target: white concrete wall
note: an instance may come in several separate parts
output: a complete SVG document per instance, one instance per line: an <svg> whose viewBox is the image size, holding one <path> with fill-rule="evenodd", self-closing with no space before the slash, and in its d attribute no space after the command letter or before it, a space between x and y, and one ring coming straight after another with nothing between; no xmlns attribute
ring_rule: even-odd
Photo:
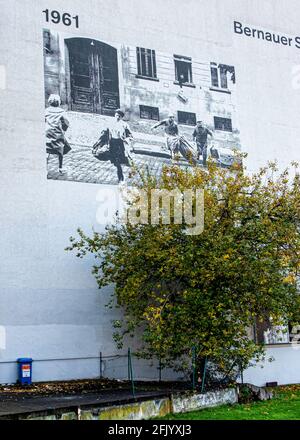
<svg viewBox="0 0 300 440"><path fill-rule="evenodd" d="M0 342L0 383L13 382L16 378L15 364L9 363L22 355L40 359L97 357L100 351L110 354L116 353L111 336L111 319L118 313L104 308L110 290L100 294L90 271L92 259L76 260L74 255L64 252L69 236L80 226L87 232L96 227L97 195L102 187L96 185L47 180L44 147L44 100L42 30L45 25L43 9L48 8L80 15L79 36L91 36L106 41L125 41L128 45L147 47L154 45L162 52L187 53L195 59L210 59L236 66L238 111L242 148L249 153L248 165L250 171L272 159L278 159L282 167L299 158L300 127L299 122L300 92L292 87L292 70L299 62L299 48L281 46L233 34L233 19L262 28L296 36L299 31L300 8L298 0L225 0L188 0L184 2L177 0L85 0L9 0L0 0L0 143L2 152L0 163L0 198L1 202L0 231L0 325L6 329L6 348ZM281 382L300 382L299 363L300 354L288 348L276 348L277 362L249 373L253 382L258 384L273 380ZM34 380L86 377L95 377L100 373L96 360L78 361L60 361L36 364ZM66 28L61 24L51 26L66 33Z"/></svg>
<svg viewBox="0 0 300 440"><path fill-rule="evenodd" d="M299 383L300 379L299 375L300 373L300 349L294 349L290 346L286 345L276 346L271 346L267 347L266 352L265 361L260 363L244 372L244 382L252 383L261 386L265 386L267 382L278 382L278 385L291 384Z"/></svg>

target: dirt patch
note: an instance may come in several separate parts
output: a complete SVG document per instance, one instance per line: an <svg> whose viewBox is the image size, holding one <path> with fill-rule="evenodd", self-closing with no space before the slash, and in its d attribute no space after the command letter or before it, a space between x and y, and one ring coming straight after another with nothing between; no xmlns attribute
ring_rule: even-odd
<svg viewBox="0 0 300 440"><path fill-rule="evenodd" d="M96 379L92 380L82 380L66 381L48 382L36 383L29 386L21 386L17 384L13 385L4 385L0 386L0 400L17 399L24 397L51 396L68 395L72 395L102 392L105 391L126 390L131 389L131 383L127 381L103 379ZM135 382L135 386L139 391L181 390L188 389L190 384L183 382Z"/></svg>

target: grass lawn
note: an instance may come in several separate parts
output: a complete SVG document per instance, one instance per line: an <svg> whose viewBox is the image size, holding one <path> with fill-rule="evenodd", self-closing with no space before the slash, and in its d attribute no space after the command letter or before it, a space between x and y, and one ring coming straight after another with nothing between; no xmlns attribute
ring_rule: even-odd
<svg viewBox="0 0 300 440"><path fill-rule="evenodd" d="M260 402L255 402L248 404L244 404L226 405L218 407L205 409L197 411L175 415L171 414L161 419L168 420L300 420L300 384L275 388L274 391L274 397L272 400Z"/></svg>

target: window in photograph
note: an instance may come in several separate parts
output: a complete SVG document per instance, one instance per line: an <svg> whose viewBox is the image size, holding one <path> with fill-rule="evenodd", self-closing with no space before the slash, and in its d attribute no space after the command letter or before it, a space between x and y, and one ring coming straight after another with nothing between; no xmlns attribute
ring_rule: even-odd
<svg viewBox="0 0 300 440"><path fill-rule="evenodd" d="M228 132L232 132L232 120L228 118L214 117L214 122L215 130L225 131Z"/></svg>
<svg viewBox="0 0 300 440"><path fill-rule="evenodd" d="M138 47L137 48L137 69L138 75L136 76L149 79L155 79L157 80L156 57L155 50Z"/></svg>
<svg viewBox="0 0 300 440"><path fill-rule="evenodd" d="M174 55L175 71L175 79L177 83L184 85L193 85L192 70L192 59L188 57L176 55Z"/></svg>
<svg viewBox="0 0 300 440"><path fill-rule="evenodd" d="M140 105L140 118L143 119L147 119L159 121L159 108L155 107Z"/></svg>
<svg viewBox="0 0 300 440"><path fill-rule="evenodd" d="M196 124L196 114L194 113L185 112L181 111L178 111L178 123L181 124L195 126Z"/></svg>
<svg viewBox="0 0 300 440"><path fill-rule="evenodd" d="M211 64L211 83L213 88L228 90L229 88L228 80L231 80L234 84L235 82L235 70L233 66L226 65L222 64L218 64L213 62Z"/></svg>

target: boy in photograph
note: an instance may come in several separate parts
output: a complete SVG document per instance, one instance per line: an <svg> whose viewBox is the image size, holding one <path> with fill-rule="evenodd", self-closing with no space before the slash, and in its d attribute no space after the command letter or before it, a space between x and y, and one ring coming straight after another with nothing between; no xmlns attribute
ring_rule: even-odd
<svg viewBox="0 0 300 440"><path fill-rule="evenodd" d="M202 123L204 122L200 120L195 124L197 124L194 130L193 135L193 140L196 142L197 146L197 150L198 156L197 158L199 161L200 155L202 155L203 161L203 165L206 166L207 156L207 150L208 136L213 136L213 133Z"/></svg>

